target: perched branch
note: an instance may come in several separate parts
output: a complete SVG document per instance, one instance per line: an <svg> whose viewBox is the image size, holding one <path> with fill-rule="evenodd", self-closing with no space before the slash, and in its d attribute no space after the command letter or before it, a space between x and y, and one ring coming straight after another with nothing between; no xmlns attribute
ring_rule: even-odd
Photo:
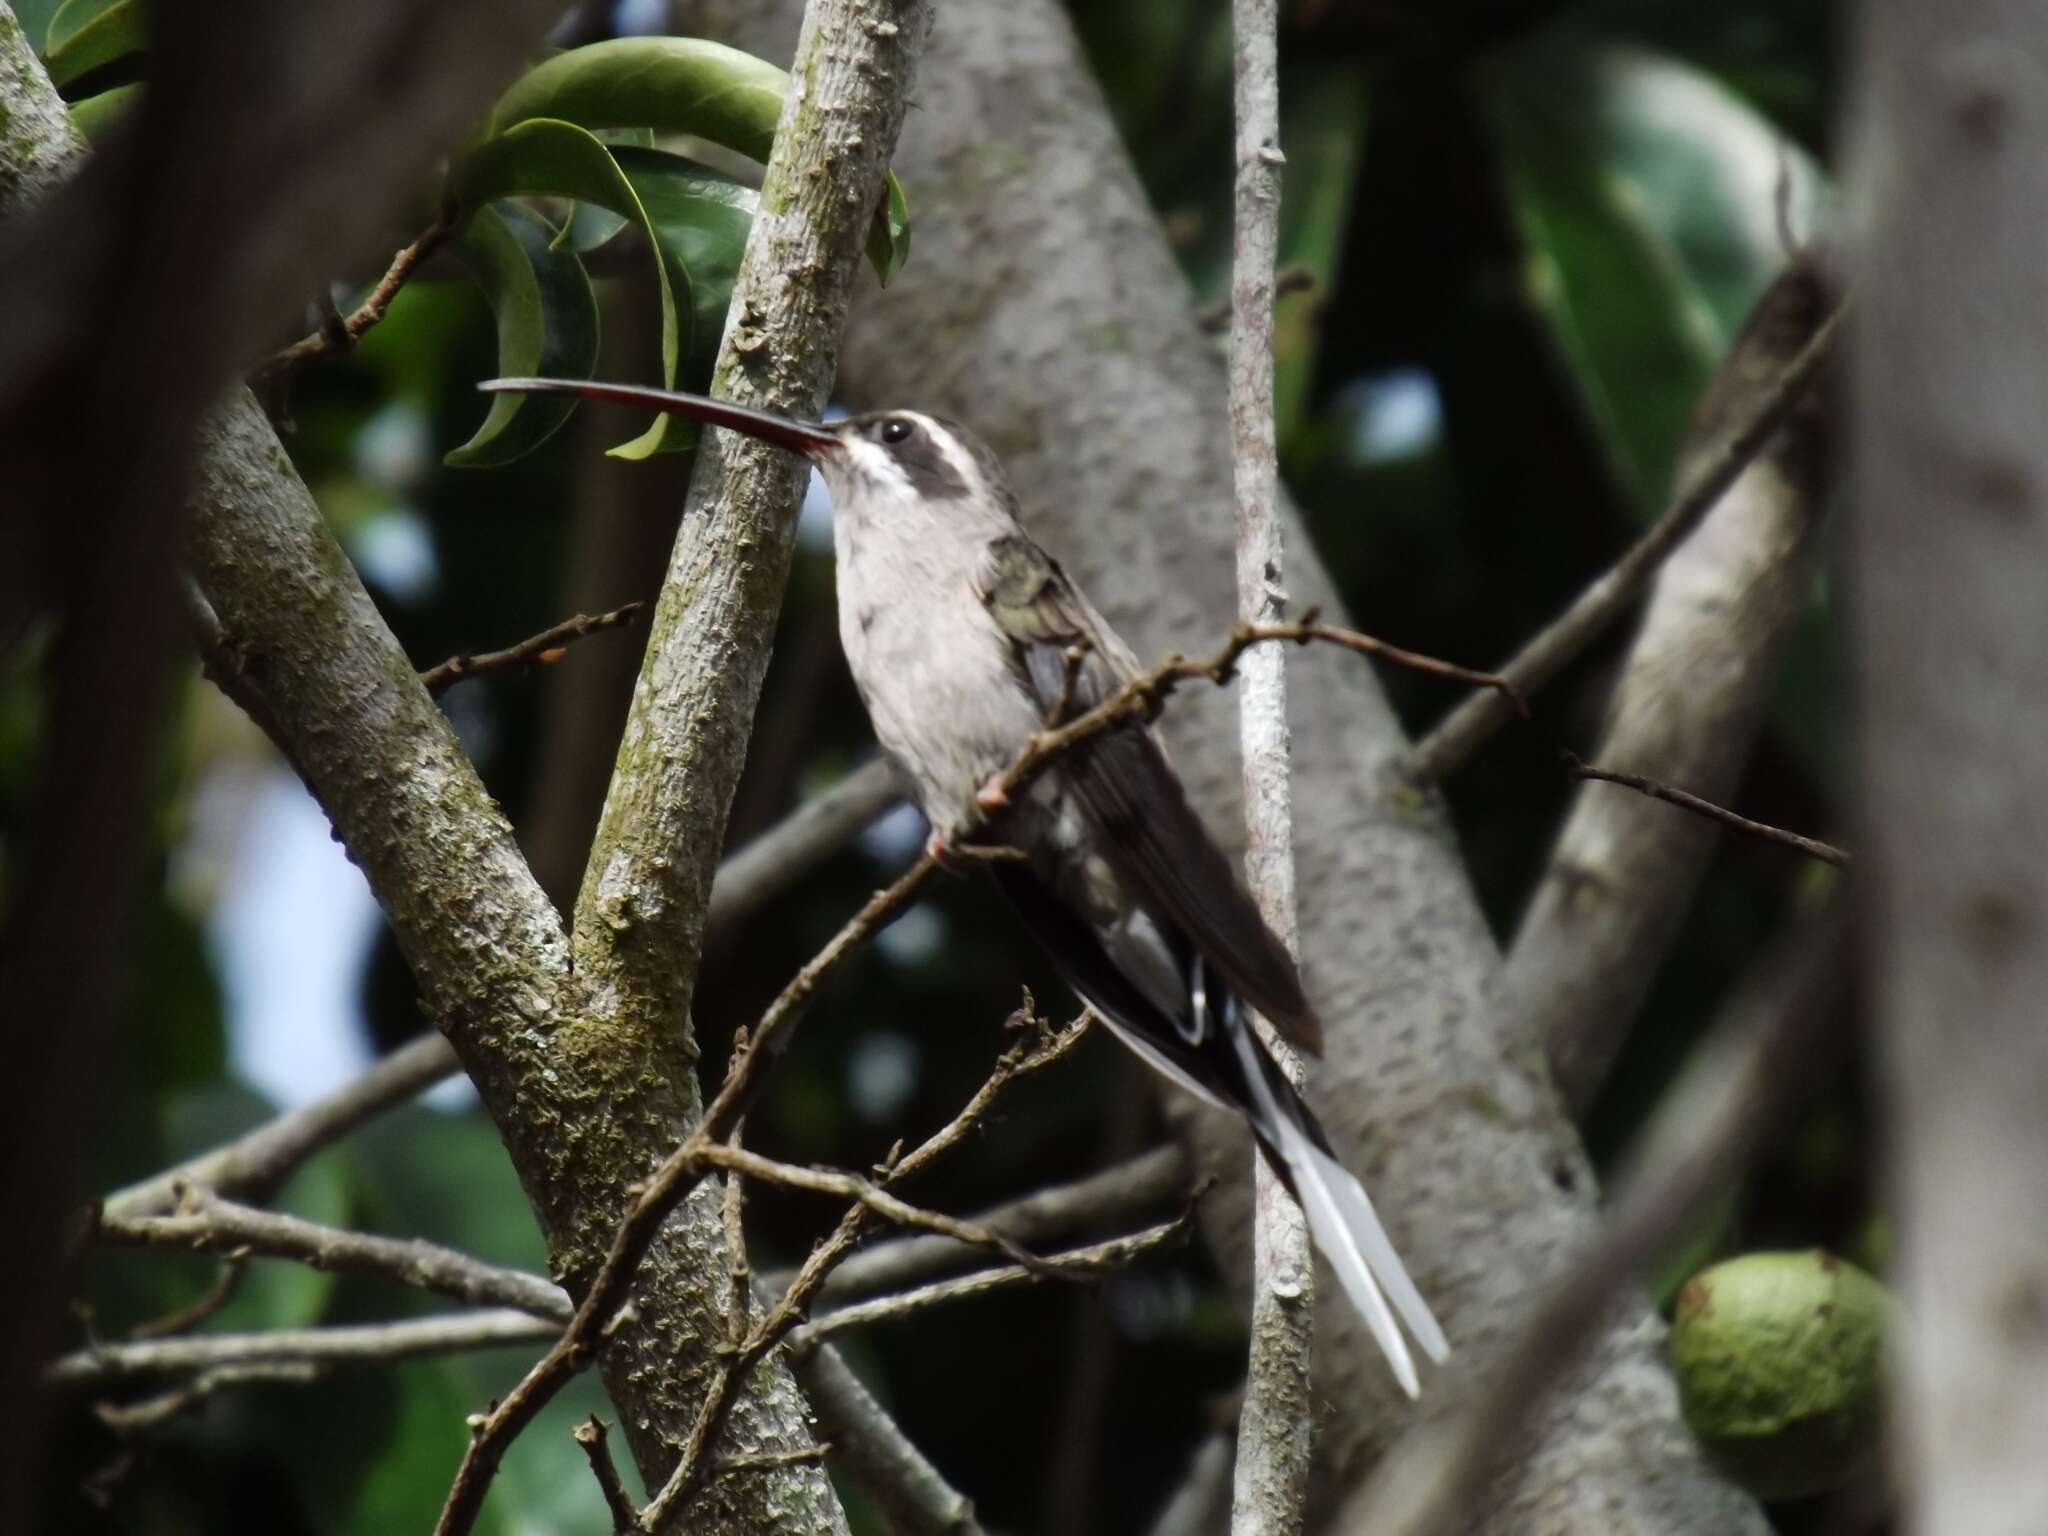
<svg viewBox="0 0 2048 1536"><path fill-rule="evenodd" d="M1276 0L1232 0L1236 174L1228 379L1234 489L1237 608L1240 623L1255 626L1282 618L1286 604L1282 534L1276 507L1277 467L1273 410L1273 309L1281 195ZM1255 1151L1252 1297L1246 1395L1239 1426L1231 1528L1234 1536L1293 1536L1301 1530L1310 1465L1314 1271L1304 1213L1267 1159ZM1293 955L1299 952L1293 849L1293 818L1284 652L1267 649L1247 656L1239 699L1248 885L1263 919ZM1305 1076L1293 1049L1261 1020L1258 1026L1269 1050L1297 1090Z"/></svg>
<svg viewBox="0 0 2048 1536"><path fill-rule="evenodd" d="M289 1259L323 1271L368 1275L468 1303L511 1307L537 1317L565 1321L572 1311L564 1292L545 1278L489 1265L450 1248L421 1240L403 1240L344 1230L232 1203L204 1189L186 1188L177 1215L133 1218L103 1214L95 1235L101 1241L115 1244Z"/></svg>
<svg viewBox="0 0 2048 1536"><path fill-rule="evenodd" d="M1839 868L1848 868L1853 857L1845 850L1828 843L1745 817L1686 791L1643 776L1596 767L1567 752L1563 756L1574 778L1614 784L1681 808L1759 840L1778 844Z"/></svg>
<svg viewBox="0 0 2048 1536"><path fill-rule="evenodd" d="M792 1331L787 1342L792 1352L805 1352L846 1329L900 1320L935 1306L1034 1283L1044 1278L1048 1265L1054 1273L1091 1277L1125 1267L1138 1257L1185 1234L1190 1218L1186 1215L1129 1235L1055 1254L1035 1265L1013 1264L939 1281L905 1292L881 1296L830 1310Z"/></svg>
<svg viewBox="0 0 2048 1536"><path fill-rule="evenodd" d="M302 367L351 351L361 337L382 320L399 291L421 265L442 248L459 230L463 212L452 199L445 202L433 222L394 255L388 269L357 308L344 318L335 311L331 294L323 288L320 295L323 325L265 360L251 375L250 386L269 401L273 419L282 422L288 417L287 401L291 380Z"/></svg>
<svg viewBox="0 0 2048 1536"><path fill-rule="evenodd" d="M636 601L597 615L581 614L553 626L509 648L493 652L452 657L421 673L421 682L435 696L465 678L489 672L514 669L530 665L547 665L559 660L568 644L597 632L630 624L644 608L644 603Z"/></svg>
<svg viewBox="0 0 2048 1536"><path fill-rule="evenodd" d="M532 1343L557 1337L560 1324L509 1310L491 1310L384 1323L239 1334L217 1334L101 1345L58 1358L43 1371L46 1384L61 1389L99 1386L135 1377L200 1375L221 1370L263 1366L300 1365L321 1369L340 1366L383 1365L410 1359Z"/></svg>
<svg viewBox="0 0 2048 1536"><path fill-rule="evenodd" d="M1820 322L1810 337L1716 447L1699 457L1668 507L1647 532L1557 618L1522 647L1500 672L1516 693L1525 697L1539 690L1629 609L1667 558L1687 538L1774 437L1799 406L1831 355L1844 324L1845 307L1838 306ZM1398 766L1401 777L1414 784L1437 784L1461 767L1513 715L1505 696L1468 698L1407 753Z"/></svg>
<svg viewBox="0 0 2048 1536"><path fill-rule="evenodd" d="M1603 1232L1551 1285L1503 1358L1473 1363L1464 1380L1478 1398L1456 1416L1421 1426L1393 1449L1380 1472L1354 1497L1338 1528L1368 1536L1422 1536L1469 1527L1469 1512L1481 1502L1496 1470L1516 1456L1541 1418L1539 1407L1607 1323L1623 1289L1741 1172L1762 1142L1825 1079L1841 1039L1839 998L1849 950L1844 915L1838 911L1788 936L1747 981L1700 1047L1680 1084L1662 1101L1623 1167Z"/></svg>
<svg viewBox="0 0 2048 1536"><path fill-rule="evenodd" d="M593 1413L586 1422L572 1430L572 1437L585 1454L612 1521L614 1536L627 1536L638 1527L638 1513L625 1489L609 1449L606 1424Z"/></svg>

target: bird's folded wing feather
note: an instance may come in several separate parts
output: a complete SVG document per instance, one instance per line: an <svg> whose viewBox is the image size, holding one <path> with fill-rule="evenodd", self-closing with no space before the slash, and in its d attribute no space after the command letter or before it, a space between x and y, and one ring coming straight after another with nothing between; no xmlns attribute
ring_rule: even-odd
<svg viewBox="0 0 2048 1536"><path fill-rule="evenodd" d="M1293 961L1260 916L1232 866L1196 815L1154 735L1135 719L1076 747L1054 768L1106 839L1104 854L1134 897L1155 917L1175 925L1210 961L1234 990L1299 1048L1320 1053L1321 1027L1304 994ZM1099 706L1129 680L1126 651L1052 558L1026 537L1012 534L993 541L985 551L975 580L978 594L1013 649L1019 675L1045 711L1053 708L1067 685L1069 650L1083 650L1068 698L1069 718Z"/></svg>

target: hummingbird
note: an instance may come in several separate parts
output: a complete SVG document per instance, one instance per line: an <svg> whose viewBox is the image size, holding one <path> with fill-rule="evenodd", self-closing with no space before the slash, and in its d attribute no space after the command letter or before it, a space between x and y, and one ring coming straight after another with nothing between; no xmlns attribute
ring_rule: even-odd
<svg viewBox="0 0 2048 1536"><path fill-rule="evenodd" d="M962 425L915 410L879 410L825 423L801 422L703 396L639 386L541 379L496 379L484 390L561 393L652 408L751 436L805 458L822 474L833 504L839 627L844 652L879 741L932 828L932 851L943 859L987 830L1018 856L979 860L1062 978L1140 1059L1195 1096L1240 1117L1303 1211L1311 1234L1408 1395L1420 1395L1416 1367L1395 1315L1435 1361L1449 1354L1444 1333L1400 1260L1363 1187L1339 1162L1322 1127L1252 1027L1254 1010L1297 1050L1320 1056L1324 1036L1293 961L1198 816L1150 724L1134 720L1079 743L1013 798L1001 792L999 778L1057 711L1076 717L1108 699L1141 670L1130 649L1022 523L1019 505L994 454Z"/></svg>

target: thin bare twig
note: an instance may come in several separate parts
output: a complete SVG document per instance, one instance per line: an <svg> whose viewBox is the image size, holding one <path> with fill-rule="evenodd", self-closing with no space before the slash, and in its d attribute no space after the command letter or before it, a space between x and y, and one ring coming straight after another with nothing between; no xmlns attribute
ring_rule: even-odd
<svg viewBox="0 0 2048 1536"><path fill-rule="evenodd" d="M830 1454L832 1448L829 1442L782 1452L753 1454L724 1460L712 1467L708 1475L712 1479L822 1461Z"/></svg>
<svg viewBox="0 0 2048 1536"><path fill-rule="evenodd" d="M828 1346L789 1361L821 1430L833 1447L836 1464L864 1488L888 1517L889 1528L903 1536L985 1536L969 1499L952 1486L900 1429L847 1366L837 1350Z"/></svg>
<svg viewBox="0 0 2048 1536"><path fill-rule="evenodd" d="M1234 0L1231 7L1236 155L1228 389L1233 460L1236 588L1240 622L1254 626L1280 619L1286 608L1284 551L1277 505L1273 343L1275 271L1281 190L1276 0ZM1246 1397L1240 1420L1231 1521L1233 1536L1296 1536L1302 1525L1310 1456L1314 1272L1304 1214L1265 1157L1254 1152L1253 1271ZM1295 894L1291 753L1284 652L1266 650L1246 657L1239 703L1248 887L1266 923L1293 954L1300 948ZM1291 1047L1261 1021L1258 1027L1281 1071L1299 1088L1304 1072Z"/></svg>
<svg viewBox="0 0 2048 1536"><path fill-rule="evenodd" d="M572 1312L566 1295L546 1278L487 1264L454 1249L421 1240L404 1240L339 1229L230 1202L203 1188L185 1188L180 1211L168 1216L129 1218L104 1215L95 1233L99 1241L124 1245L290 1259L324 1271L370 1275L467 1303L512 1307L537 1317L565 1321Z"/></svg>
<svg viewBox="0 0 2048 1536"><path fill-rule="evenodd" d="M709 1451L733 1403L735 1384L806 1316L818 1291L833 1269L849 1255L866 1231L870 1211L888 1215L872 1201L860 1199L813 1251L769 1313L722 1365L710 1386L673 1473L643 1514L644 1528L655 1533L682 1507L700 1480ZM1029 991L1005 1027L1033 1032L1001 1055L986 1082L954 1118L906 1158L895 1148L881 1171L885 1186L914 1176L966 1136L1009 1082L1047 1066L1071 1049L1088 1026L1085 1017L1061 1033L1050 1033L1036 1014ZM734 1183L749 1169L729 1168ZM860 1186L868 1181L840 1175ZM722 1150L748 1157L730 1145Z"/></svg>
<svg viewBox="0 0 2048 1536"><path fill-rule="evenodd" d="M246 1273L246 1250L231 1246L214 1280L207 1290L187 1306L138 1325L129 1332L132 1340L145 1340L174 1336L188 1331L215 1314L235 1295Z"/></svg>
<svg viewBox="0 0 2048 1536"><path fill-rule="evenodd" d="M1798 406L1831 355L1846 320L1846 300L1832 311L1738 426L1715 451L1705 454L1654 525L1556 619L1537 634L1502 668L1501 675L1518 697L1538 691L1629 608L1665 559L1704 518ZM1512 715L1505 696L1478 695L1465 700L1406 754L1398 772L1410 782L1423 785L1438 783L1465 763Z"/></svg>
<svg viewBox="0 0 2048 1536"><path fill-rule="evenodd" d="M252 374L250 384L259 396L269 402L274 420L287 416L286 399L292 377L306 365L349 351L383 318L402 287L420 267L455 235L462 222L462 209L451 199L445 201L435 219L413 240L396 253L386 271L357 308L344 318L335 312L331 296L323 291L324 312L321 326L268 358Z"/></svg>
<svg viewBox="0 0 2048 1536"><path fill-rule="evenodd" d="M1836 1004L1848 952L1846 920L1835 911L1791 936L1752 974L1694 1057L1685 1078L1663 1101L1628 1159L1603 1232L1547 1293L1504 1357L1484 1364L1483 1389L1471 1408L1450 1419L1421 1426L1395 1447L1380 1472L1355 1496L1338 1527L1372 1536L1428 1536L1457 1527L1498 1468L1543 1420L1537 1406L1601 1330L1622 1290L1747 1162L1769 1132L1822 1080L1838 1039Z"/></svg>
<svg viewBox="0 0 2048 1536"><path fill-rule="evenodd" d="M173 1419L192 1413L221 1391L237 1386L261 1384L308 1384L319 1378L319 1367L306 1362L283 1362L207 1369L172 1390L130 1403L99 1403L94 1408L95 1417L110 1430L124 1438L148 1432Z"/></svg>
<svg viewBox="0 0 2048 1536"><path fill-rule="evenodd" d="M422 672L421 680L429 693L437 695L467 677L532 665L548 665L559 660L568 644L595 633L631 624L646 605L635 600L607 612L594 615L580 614L554 625L510 647L498 651L454 656Z"/></svg>
<svg viewBox="0 0 2048 1536"><path fill-rule="evenodd" d="M638 1512L624 1486L609 1449L606 1424L593 1413L585 1423L572 1430L572 1437L585 1454L612 1521L614 1536L629 1536L638 1526Z"/></svg>
<svg viewBox="0 0 2048 1536"><path fill-rule="evenodd" d="M790 1333L787 1346L795 1353L813 1349L838 1331L900 1320L933 1307L1038 1282L1044 1276L1038 1269L1012 1264L934 1282L906 1292L881 1296L829 1311ZM1125 1266L1142 1254L1186 1234L1191 1212L1133 1234L1047 1256L1047 1263L1081 1275L1099 1275Z"/></svg>
<svg viewBox="0 0 2048 1536"><path fill-rule="evenodd" d="M1168 1143L1129 1161L1067 1184L1052 1186L973 1214L970 1220L1036 1247L1086 1225L1126 1222L1183 1194L1188 1180L1186 1153L1176 1144ZM818 1302L839 1306L872 1296L909 1289L979 1258L979 1251L944 1237L915 1236L874 1244L856 1253L834 1271L819 1292ZM786 1289L790 1274L763 1276L770 1290Z"/></svg>
<svg viewBox="0 0 2048 1536"><path fill-rule="evenodd" d="M100 1345L57 1358L42 1373L45 1384L62 1389L97 1386L124 1379L158 1376L192 1376L223 1368L296 1364L316 1367L382 1365L409 1359L531 1343L556 1337L560 1324L509 1310L494 1309L395 1322L240 1334L216 1334Z"/></svg>
<svg viewBox="0 0 2048 1536"><path fill-rule="evenodd" d="M1790 848L1838 868L1848 868L1853 861L1851 853L1837 846L1742 816L1722 806L1677 788L1643 776L1592 766L1567 750L1561 755L1575 778L1618 785L1700 815L1754 838Z"/></svg>

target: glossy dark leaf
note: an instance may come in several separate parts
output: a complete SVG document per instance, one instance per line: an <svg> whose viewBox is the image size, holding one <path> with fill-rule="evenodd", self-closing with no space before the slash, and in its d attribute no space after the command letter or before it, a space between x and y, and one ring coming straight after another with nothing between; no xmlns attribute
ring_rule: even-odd
<svg viewBox="0 0 2048 1536"><path fill-rule="evenodd" d="M139 84L127 84L74 103L69 109L73 123L90 144L98 146L139 103L143 87Z"/></svg>
<svg viewBox="0 0 2048 1536"><path fill-rule="evenodd" d="M587 275L575 250L556 242L556 231L541 217L519 203L506 201L476 209L465 225L454 251L483 291L494 313L498 344L497 370L502 374L586 378L595 375L599 345L598 309ZM466 443L444 456L450 466L487 467L510 463L544 443L573 412L574 401L558 396L497 394L482 425Z"/></svg>
<svg viewBox="0 0 2048 1536"><path fill-rule="evenodd" d="M760 162L767 160L789 79L783 71L747 54L705 40L668 37L638 37L605 41L560 54L533 68L502 96L488 119L488 132L498 134L527 119L546 118L572 122L589 129L649 128L664 133L687 133ZM909 221L906 195L892 174L867 242L867 255L880 281L886 283L908 258Z"/></svg>
<svg viewBox="0 0 2048 1536"><path fill-rule="evenodd" d="M51 18L44 63L53 83L61 88L91 72L148 46L147 17L139 0L68 0Z"/></svg>

